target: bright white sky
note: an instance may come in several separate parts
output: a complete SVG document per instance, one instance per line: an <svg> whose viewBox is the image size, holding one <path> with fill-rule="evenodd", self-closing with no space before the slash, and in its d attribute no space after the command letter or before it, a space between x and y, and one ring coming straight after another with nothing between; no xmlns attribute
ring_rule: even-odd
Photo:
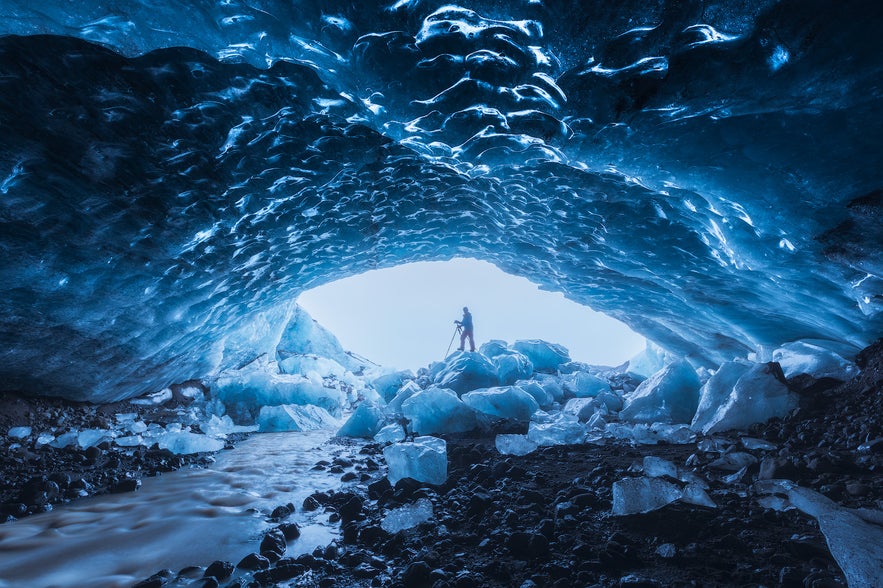
<svg viewBox="0 0 883 588"><path fill-rule="evenodd" d="M462 306L468 306L474 318L476 347L491 339L501 339L511 343L518 339L541 339L568 347L572 359L594 364L616 366L631 358L645 347L645 339L614 319L568 300L562 294L543 291L526 279L508 274L489 263L471 259L455 259L448 262L421 262L372 271L318 287L302 294L298 301L317 321L335 334L345 348L386 367L415 370L443 358L455 328L453 321L462 318ZM452 349L460 343L458 337Z"/></svg>

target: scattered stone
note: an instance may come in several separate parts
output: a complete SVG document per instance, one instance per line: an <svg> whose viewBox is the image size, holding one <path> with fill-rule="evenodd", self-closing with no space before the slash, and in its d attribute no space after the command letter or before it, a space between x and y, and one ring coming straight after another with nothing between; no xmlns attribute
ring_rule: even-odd
<svg viewBox="0 0 883 588"><path fill-rule="evenodd" d="M232 575L234 568L233 564L225 561L217 560L207 567L204 574L205 577L213 577L218 580L224 580L228 578Z"/></svg>

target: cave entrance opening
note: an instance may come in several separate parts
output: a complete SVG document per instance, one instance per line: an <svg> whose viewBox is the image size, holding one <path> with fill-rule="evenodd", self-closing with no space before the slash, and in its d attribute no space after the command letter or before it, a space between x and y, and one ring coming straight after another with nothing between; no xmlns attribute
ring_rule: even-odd
<svg viewBox="0 0 883 588"><path fill-rule="evenodd" d="M620 321L567 299L561 293L544 291L526 278L508 274L490 263L470 258L456 258L445 262L417 262L371 271L316 287L301 294L297 302L320 323L336 335L344 347L386 367L415 370L443 358L454 331L453 321L461 318L462 307L467 306L474 315L476 346L495 338L511 343L518 339L543 339L569 348L572 359L597 365L618 366L645 348L646 340Z"/></svg>

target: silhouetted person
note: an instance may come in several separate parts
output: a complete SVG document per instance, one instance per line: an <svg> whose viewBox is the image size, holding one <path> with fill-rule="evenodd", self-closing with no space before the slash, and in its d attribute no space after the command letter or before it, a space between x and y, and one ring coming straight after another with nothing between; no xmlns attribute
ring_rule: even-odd
<svg viewBox="0 0 883 588"><path fill-rule="evenodd" d="M454 321L461 329L459 350L464 352L465 342L468 337L470 345L470 351L475 352L475 347L473 329L473 318L467 307L463 307L463 316L461 321Z"/></svg>

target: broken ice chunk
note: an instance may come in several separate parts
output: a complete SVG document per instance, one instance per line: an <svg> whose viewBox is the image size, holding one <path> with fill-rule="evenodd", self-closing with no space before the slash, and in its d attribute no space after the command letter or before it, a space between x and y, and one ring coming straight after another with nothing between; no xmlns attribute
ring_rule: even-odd
<svg viewBox="0 0 883 588"><path fill-rule="evenodd" d="M785 345L773 351L772 359L780 364L785 376L789 378L802 373L808 374L816 378L829 377L844 381L849 380L859 372L858 368L851 362L838 353L825 347L826 342L830 346L841 347L834 342L810 341L796 341ZM846 350L839 349L843 352L848 354Z"/></svg>
<svg viewBox="0 0 883 588"><path fill-rule="evenodd" d="M498 451L502 454L522 456L530 453L536 450L538 446L525 435L513 434L501 434L496 436L495 445Z"/></svg>
<svg viewBox="0 0 883 588"><path fill-rule="evenodd" d="M474 410L465 404L453 391L440 388L431 388L414 393L401 404L403 416L410 420L410 427L412 431L419 434L444 433L456 433L470 431L477 426Z"/></svg>
<svg viewBox="0 0 883 588"><path fill-rule="evenodd" d="M727 471L735 472L743 468L745 468L757 463L757 458L750 454L743 452L731 452L724 455L708 464L709 468Z"/></svg>
<svg viewBox="0 0 883 588"><path fill-rule="evenodd" d="M97 445L104 441L108 441L112 439L111 432L103 429L86 429L78 433L78 443L81 448L86 448Z"/></svg>
<svg viewBox="0 0 883 588"><path fill-rule="evenodd" d="M119 437L113 440L115 444L121 447L131 447L138 446L143 444L143 438L139 435L133 435L129 436Z"/></svg>
<svg viewBox="0 0 883 588"><path fill-rule="evenodd" d="M640 384L636 390L625 397L625 405L619 416L622 420L642 422L690 423L698 407L700 382L695 370L685 361L681 360L667 366Z"/></svg>
<svg viewBox="0 0 883 588"><path fill-rule="evenodd" d="M374 435L373 440L377 443L393 443L404 440L406 436L405 432L402 426L396 423L392 423L383 427Z"/></svg>
<svg viewBox="0 0 883 588"><path fill-rule="evenodd" d="M284 404L277 406L265 406L261 408L257 420L260 432L299 431L307 431L335 427L339 423L334 417L321 407L310 405L288 405Z"/></svg>
<svg viewBox="0 0 883 588"><path fill-rule="evenodd" d="M356 409L335 435L341 437L369 438L374 436L378 432L382 426L384 417L382 410L377 406L368 402L364 402Z"/></svg>
<svg viewBox="0 0 883 588"><path fill-rule="evenodd" d="M173 394L170 388L166 388L155 393L146 395L130 400L130 404L141 405L158 405L173 399Z"/></svg>
<svg viewBox="0 0 883 588"><path fill-rule="evenodd" d="M410 371L400 371L384 374L374 379L372 384L377 393L388 403L392 399L406 382L411 381L415 378L414 373Z"/></svg>
<svg viewBox="0 0 883 588"><path fill-rule="evenodd" d="M160 449L166 449L175 454L189 454L205 452L213 452L218 451L224 448L225 442L219 439L214 438L185 431L179 431L175 432L167 432L158 439L158 445Z"/></svg>
<svg viewBox="0 0 883 588"><path fill-rule="evenodd" d="M663 477L667 476L678 479L678 469L675 464L667 460L652 456L645 456L643 460L643 470L645 475L649 477Z"/></svg>
<svg viewBox="0 0 883 588"><path fill-rule="evenodd" d="M535 370L556 370L560 364L571 361L568 350L564 347L560 345L551 343L541 340L518 340L511 346L516 350L527 357L533 363Z"/></svg>
<svg viewBox="0 0 883 588"><path fill-rule="evenodd" d="M595 397L604 391L610 392L610 386L607 381L586 372L580 371L572 374L563 379L563 385L565 393L576 398L582 398Z"/></svg>
<svg viewBox="0 0 883 588"><path fill-rule="evenodd" d="M505 386L476 390L462 395L462 402L478 412L493 418L527 422L533 413L540 409L533 396L516 386Z"/></svg>
<svg viewBox="0 0 883 588"><path fill-rule="evenodd" d="M65 448L78 442L79 431L73 430L58 436L57 438L49 443L50 446L57 448Z"/></svg>
<svg viewBox="0 0 883 588"><path fill-rule="evenodd" d="M641 478L627 478L613 483L613 515L626 515L649 512L663 507L681 498L684 493L676 485L659 478L639 477Z"/></svg>
<svg viewBox="0 0 883 588"><path fill-rule="evenodd" d="M433 514L433 508L431 502L425 498L420 498L413 504L400 507L389 511L381 522L381 527L389 533L394 533L414 527L432 518Z"/></svg>
<svg viewBox="0 0 883 588"><path fill-rule="evenodd" d="M587 428L572 415L560 414L556 419L549 422L541 423L530 421L528 431L528 439L541 446L578 444L584 442L587 432Z"/></svg>
<svg viewBox="0 0 883 588"><path fill-rule="evenodd" d="M444 483L447 477L447 466L446 443L443 439L429 436L415 437L414 442L404 442L386 447L383 451L388 467L388 478L391 484L395 485L400 479L408 477L423 482L436 485Z"/></svg>
<svg viewBox="0 0 883 588"><path fill-rule="evenodd" d="M32 429L31 427L23 426L13 427L8 430L8 436L12 438L22 439L31 435Z"/></svg>
<svg viewBox="0 0 883 588"><path fill-rule="evenodd" d="M493 358L493 363L496 368L499 381L502 385L510 385L521 379L530 377L534 371L534 367L531 361L523 354L511 351Z"/></svg>
<svg viewBox="0 0 883 588"><path fill-rule="evenodd" d="M747 437L743 437L739 440L745 448L749 450L773 450L777 449L777 445L762 439Z"/></svg>
<svg viewBox="0 0 883 588"><path fill-rule="evenodd" d="M48 432L41 432L37 437L35 444L38 446L49 444L55 440L55 436Z"/></svg>

